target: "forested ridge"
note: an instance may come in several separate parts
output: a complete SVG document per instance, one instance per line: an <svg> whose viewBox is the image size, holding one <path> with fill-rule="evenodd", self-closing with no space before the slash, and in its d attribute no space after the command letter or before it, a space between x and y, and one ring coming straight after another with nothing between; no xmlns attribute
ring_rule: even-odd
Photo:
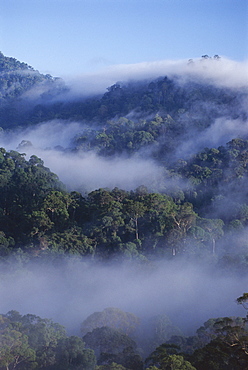
<svg viewBox="0 0 248 370"><path fill-rule="evenodd" d="M30 141L22 140L17 148L8 151L2 144L0 150L0 255L3 279L10 273L21 270L28 271L33 264L66 264L69 256L90 260L92 264L132 263L141 270L156 269L157 260L182 261L223 273L238 276L246 276L248 263L248 200L247 183L248 171L247 90L219 86L209 81L189 80L181 82L178 76L171 78L165 76L152 80L119 82L108 88L105 94L88 97L65 98L69 90L61 79L41 74L26 64L5 56L0 53L0 138L3 145L6 135L15 135L15 130L37 127L43 122L63 122L66 126L75 121L80 123L80 128L66 147L54 146L53 150L65 155L92 154L110 161L119 158L130 159L149 158L160 171L160 177L152 179L147 186L142 183L129 191L124 187L100 188L89 191L77 188L70 191L36 153L28 157L24 151L35 149ZM0 321L0 369L83 369L87 370L192 369L248 369L247 318L233 317L211 318L189 338L164 314L144 319L116 308L110 308L94 313L83 322L80 336L69 336L62 325L29 313L23 315L14 310L1 314ZM246 308L247 293L236 300ZM227 140L223 142L221 132L225 136L228 131ZM210 62L218 64L219 59L215 58Z"/></svg>
<svg viewBox="0 0 248 370"><path fill-rule="evenodd" d="M130 191L117 188L111 189L97 189L84 196L78 191L68 192L55 174L45 167L42 160L33 154L28 161L23 154L2 148L0 157L1 175L1 193L0 197L1 211L1 257L3 258L21 249L30 258L56 252L91 256L98 259L115 258L131 258L149 260L162 256L170 258L177 255L183 255L200 259L207 256L218 264L229 258L236 258L236 269L247 268L247 251L246 242L248 213L247 192L241 192L247 180L247 156L248 140L234 139L224 147L217 149L206 149L186 161L178 161L177 166L167 169L166 178L171 180L169 187L160 193L148 190L144 185ZM183 188L180 188L180 179L184 179ZM235 240L235 247L229 243L231 239ZM216 216L211 219L209 215Z"/></svg>

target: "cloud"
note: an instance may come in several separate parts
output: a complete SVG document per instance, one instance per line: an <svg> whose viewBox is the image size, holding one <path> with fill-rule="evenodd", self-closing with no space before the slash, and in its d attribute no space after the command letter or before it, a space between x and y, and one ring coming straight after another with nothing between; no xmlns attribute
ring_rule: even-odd
<svg viewBox="0 0 248 370"><path fill-rule="evenodd" d="M52 151L46 151L38 152L44 161L45 165L58 175L61 181L66 184L68 189L73 190L89 191L103 187L112 188L117 187L128 190L135 189L140 185L144 185L150 188L160 174L161 176L162 170L155 163L155 162L149 159L142 159L135 156L131 158L119 157L112 159L108 159L98 156L94 153L79 153L78 155Z"/></svg>
<svg viewBox="0 0 248 370"><path fill-rule="evenodd" d="M68 190L72 190L91 191L103 187L113 188L117 187L129 190L133 190L139 186L144 185L150 188L157 180L163 176L164 170L160 167L149 157L142 157L138 154L128 158L124 156L109 158L100 157L94 151L74 153L69 150L61 151L54 149L58 146L67 149L71 147L71 142L74 137L86 127L79 123L54 120L37 125L34 127L8 133L3 133L0 137L0 146L4 147L8 150L17 150L26 153L27 159L34 154L41 158L44 162L44 165L59 176L60 180L67 186ZM28 146L20 147L19 145L23 140L31 142L32 146Z"/></svg>
<svg viewBox="0 0 248 370"><path fill-rule="evenodd" d="M176 156L181 158L185 158L202 150L207 147L213 148L217 148L223 145L223 146L234 138L247 136L248 130L248 122L240 119L233 119L227 118L224 116L215 120L213 124L200 133L198 133L189 128L186 139L181 141L181 143L178 147L176 152ZM197 142L195 139L195 135L197 135Z"/></svg>
<svg viewBox="0 0 248 370"><path fill-rule="evenodd" d="M66 326L69 331L79 334L80 325L86 317L94 312L102 310L107 307L117 307L125 311L131 312L140 317L149 317L159 314L167 314L175 324L184 330L186 334L191 334L209 318L238 315L245 316L244 310L235 303L235 299L244 293L247 286L247 276L233 276L215 271L209 271L202 266L190 264L180 260L172 262L160 261L154 262L153 266L143 266L126 263L93 264L85 259L70 258L66 262L59 264L57 260L56 266L34 262L28 269L20 270L14 275L6 275L0 282L0 314L13 309L23 314L30 313L49 318Z"/></svg>
<svg viewBox="0 0 248 370"><path fill-rule="evenodd" d="M2 132L0 136L0 145L4 146L7 150L15 150L21 142L23 140L31 141L33 145L32 149L46 149L53 148L58 145L65 147L65 148L69 146L71 141L76 134L82 129L82 124L75 122L70 122L57 120L53 120L47 122L41 123L32 127L22 128L11 131Z"/></svg>
<svg viewBox="0 0 248 370"><path fill-rule="evenodd" d="M211 83L224 87L235 88L248 87L248 61L241 62L235 61L223 57L219 59L197 59L190 62L187 60L165 60L153 62L146 62L134 64L127 64L113 65L105 68L95 73L78 75L74 77L64 77L66 83L71 89L70 94L81 95L100 93L104 93L107 87L111 86L119 81L126 82L131 80L138 81L145 79L152 79L164 76L172 77L176 76L180 78L181 82L185 82L190 79L197 80L207 80Z"/></svg>

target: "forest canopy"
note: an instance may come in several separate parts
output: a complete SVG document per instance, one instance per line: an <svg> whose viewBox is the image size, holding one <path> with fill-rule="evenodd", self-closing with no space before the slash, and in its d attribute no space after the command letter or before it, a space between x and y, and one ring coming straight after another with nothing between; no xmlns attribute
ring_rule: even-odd
<svg viewBox="0 0 248 370"><path fill-rule="evenodd" d="M73 321L73 315L81 320L69 329L39 314L19 312L16 307L0 315L0 370L20 369L149 370L165 369L234 370L246 369L248 348L247 317L220 315L206 319L206 311L210 313L215 298L225 313L228 288L232 293L239 286L235 302L247 310L247 294L242 291L247 277L248 255L248 194L247 189L248 171L247 88L220 84L208 78L181 75L159 76L155 79L148 78L141 81L120 81L107 88L105 93L93 96L75 95L61 79L41 74L29 65L0 54L0 261L1 265L0 288L3 293L3 304L14 303L24 309L21 295L30 303L30 295L36 310L46 310L45 305L53 305L53 298L57 297L59 308L53 316L64 310L65 322ZM186 323L183 315L195 316L193 321L198 322L201 308L205 305L203 325L188 335L169 316L168 312L186 327L195 326L193 322ZM220 66L220 59L217 55L212 59L205 55L197 63L215 63L216 69ZM44 304L36 304L36 293L44 300ZM35 295L29 284L33 278L35 286ZM126 179L132 177L136 180L127 184ZM11 291L11 301L4 291ZM195 62L190 59L189 64L193 69ZM109 180L107 187L101 177ZM155 312L149 316L152 305ZM61 290L64 298L60 301Z"/></svg>

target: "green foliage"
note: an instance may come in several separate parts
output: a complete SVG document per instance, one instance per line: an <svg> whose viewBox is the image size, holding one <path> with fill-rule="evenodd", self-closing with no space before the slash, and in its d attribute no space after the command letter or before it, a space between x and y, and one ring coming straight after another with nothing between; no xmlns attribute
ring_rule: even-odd
<svg viewBox="0 0 248 370"><path fill-rule="evenodd" d="M113 363L106 365L101 365L96 367L96 370L129 370L127 369L123 366L119 364L113 362Z"/></svg>
<svg viewBox="0 0 248 370"><path fill-rule="evenodd" d="M243 293L243 295L237 298L236 302L239 304L240 304L245 308L247 312L246 319L243 320L247 323L248 321L248 293Z"/></svg>
<svg viewBox="0 0 248 370"><path fill-rule="evenodd" d="M220 370L225 369L229 370L238 369L245 369L247 364L248 357L248 335L246 319L238 317L226 317L220 318L210 319L204 323L204 325L198 329L195 337L172 337L169 342L178 345L185 358L197 369L202 370L215 369Z"/></svg>
<svg viewBox="0 0 248 370"><path fill-rule="evenodd" d="M37 367L37 363L35 361L36 357L36 353L30 346L28 342L28 337L19 331L7 327L2 329L1 328L0 337L0 369L13 369L17 367L21 369L34 369Z"/></svg>
<svg viewBox="0 0 248 370"><path fill-rule="evenodd" d="M159 315L155 316L146 321L144 326L146 330L144 334L145 343L147 343L147 347L146 352L150 353L158 347L169 340L173 336L180 335L182 334L181 330L172 323L168 316L164 314Z"/></svg>
<svg viewBox="0 0 248 370"><path fill-rule="evenodd" d="M9 321L10 326L17 329L27 337L28 343L31 348L35 351L36 357L36 361L39 366L51 366L54 362L54 352L59 340L66 337L65 329L60 325L48 319L43 319L38 316L29 314L22 316L15 311L11 311L6 314L6 317Z"/></svg>
<svg viewBox="0 0 248 370"><path fill-rule="evenodd" d="M146 369L153 370L157 369L166 370L171 370L169 369L178 370L196 370L196 369L190 362L185 360L183 356L177 354L178 347L174 345L167 344L163 344L158 347L157 347L155 351L151 353L151 355L147 358L146 363L148 363L151 365Z"/></svg>
<svg viewBox="0 0 248 370"><path fill-rule="evenodd" d="M247 365L247 359L248 355L245 352L247 348L247 333L246 336L246 344L243 348L244 340L241 345L239 342L229 342L228 338L224 338L224 341L219 338L212 340L211 342L201 349L196 350L192 356L191 362L197 369L206 370L213 369L220 370L224 369L231 370L235 369L240 370L246 369Z"/></svg>
<svg viewBox="0 0 248 370"><path fill-rule="evenodd" d="M0 239L0 249L1 257L5 258L17 248L22 248L30 257L45 254L50 251L62 253L76 254L81 256L90 255L99 258L123 258L144 260L155 254L160 255L190 255L201 256L208 253L216 254L216 242L225 236L224 223L222 219L208 219L198 216L194 209L193 203L189 202L183 192L178 191L174 192L174 197L149 191L143 186L138 187L135 191L126 191L116 188L112 190L106 189L94 190L84 198L80 193L75 192L69 193L65 191L57 176L44 166L42 160L33 155L27 162L24 155L14 151L8 152L2 148L0 154L0 218L1 222ZM246 221L246 210L247 206L243 204L238 209L235 222L244 225ZM232 222L227 230L230 234Z"/></svg>
<svg viewBox="0 0 248 370"><path fill-rule="evenodd" d="M238 298L237 299L237 303L240 304L244 305L244 306L247 310L248 295L248 293L243 293L243 295Z"/></svg>
<svg viewBox="0 0 248 370"><path fill-rule="evenodd" d="M137 328L139 324L139 319L133 313L125 312L117 308L107 308L100 312L96 312L92 314L83 322L81 326L81 330L83 335L93 330L93 329L100 328L104 326L119 330L128 335L132 334Z"/></svg>
<svg viewBox="0 0 248 370"><path fill-rule="evenodd" d="M0 369L6 370L7 369L11 370L16 368L25 370L32 369L73 369L94 370L96 363L95 355L91 349L85 349L84 343L81 338L75 336L67 337L66 335L65 328L49 319L43 319L38 316L30 314L22 316L16 311L11 311L4 315L0 315Z"/></svg>
<svg viewBox="0 0 248 370"><path fill-rule="evenodd" d="M144 336L153 329L158 336L157 341L162 341L171 336L170 340L157 346L144 362L137 350L137 343L123 332L123 327L129 327L134 315L122 311L118 309L107 309L100 313L93 314L85 321L91 323L101 325L104 322L111 322L111 317L116 327L121 327L122 331L108 326L97 327L85 334L83 339L75 336L67 336L64 327L48 319L44 319L32 314L22 315L16 311L10 311L4 315L0 315L0 369L41 369L56 370L60 369L95 370L115 369L124 370L142 370L145 365L147 370L159 369L164 370L205 370L212 369L223 370L246 369L248 352L248 340L247 319L236 317L229 317L210 319L203 324L197 331L194 337L185 337L178 335L173 335L175 331L168 318L164 315L152 320L147 328L147 322L143 323L148 331L141 333L136 327L136 334ZM247 301L247 292L236 300L240 304ZM144 342L139 340L140 350L145 349ZM154 343L153 338L148 336L146 341ZM132 324L132 334L134 329Z"/></svg>
<svg viewBox="0 0 248 370"><path fill-rule="evenodd" d="M11 128L19 125L34 124L55 119L67 119L80 121L101 123L102 129L89 138L90 131L78 135L77 146L85 148L93 147L98 149L102 154L107 155L125 150L132 152L148 145L161 142L158 138L164 139L164 145L160 147L159 153L164 154L175 147L176 138L181 140L186 130L185 121L193 128L200 131L204 128L209 127L220 114L220 110L228 116L238 115L243 116L245 112L240 102L246 95L246 91L238 92L241 99L237 99L236 91L212 85L190 81L181 85L176 78L161 77L151 81L131 82L123 84L117 83L110 87L106 93L101 96L92 97L84 100L77 98L73 101L65 102L59 94L69 90L60 79L47 75L43 75L26 64L18 61L14 58L9 58L0 53L0 106L4 105L0 110L2 127ZM140 121L139 125L125 117L130 114L139 118L134 121ZM149 123L145 122L146 117L151 115L155 116ZM56 96L56 102L51 101ZM33 96L30 102L29 96ZM15 103L18 97L18 105ZM132 129L136 126L136 131Z"/></svg>
<svg viewBox="0 0 248 370"><path fill-rule="evenodd" d="M96 360L93 350L85 349L85 345L82 339L75 336L70 337L66 338L60 340L56 348L56 364L51 368L54 369L61 370L65 369L66 370L72 369L83 370L95 370Z"/></svg>
<svg viewBox="0 0 248 370"><path fill-rule="evenodd" d="M131 370L142 370L143 366L143 363L140 356L136 351L136 344L129 336L118 330L111 328L107 326L102 326L104 327L99 327L88 333L84 335L83 339L88 347L94 349L97 358L97 362L99 365L110 364L114 362L122 365L127 368Z"/></svg>
<svg viewBox="0 0 248 370"><path fill-rule="evenodd" d="M168 342L161 345L147 358L146 363L155 366L159 369L194 369L205 370L214 369L221 370L246 369L248 357L248 341L247 320L240 318L225 317L223 318L209 319L204 325L197 330L196 336L192 337L188 337L172 336ZM242 302L243 297L240 297L240 302ZM177 353L180 349L181 353Z"/></svg>
<svg viewBox="0 0 248 370"><path fill-rule="evenodd" d="M196 369L190 362L185 360L183 357L184 356L176 355L167 355L163 360L160 368L163 370L172 370L170 369L177 370L196 370Z"/></svg>
<svg viewBox="0 0 248 370"><path fill-rule="evenodd" d="M66 90L66 89L61 79L46 75L41 74L37 71L27 64L19 61L14 58L4 56L0 51L0 106L1 126L5 128L15 127L17 123L23 124L28 111L33 109L33 114L41 119L41 115L37 115L37 109L33 108L35 103L39 101L45 101L48 97L51 98Z"/></svg>

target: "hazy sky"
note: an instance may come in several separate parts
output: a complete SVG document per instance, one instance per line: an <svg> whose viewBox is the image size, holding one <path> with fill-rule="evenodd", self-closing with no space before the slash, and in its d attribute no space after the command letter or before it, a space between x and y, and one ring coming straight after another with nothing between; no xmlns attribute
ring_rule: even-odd
<svg viewBox="0 0 248 370"><path fill-rule="evenodd" d="M5 55L14 57L29 64L43 73L49 73L56 76L76 75L82 73L93 72L110 65L127 64L165 60L172 60L197 58L205 54L212 56L216 54L239 61L248 60L248 0L0 0L0 49Z"/></svg>

